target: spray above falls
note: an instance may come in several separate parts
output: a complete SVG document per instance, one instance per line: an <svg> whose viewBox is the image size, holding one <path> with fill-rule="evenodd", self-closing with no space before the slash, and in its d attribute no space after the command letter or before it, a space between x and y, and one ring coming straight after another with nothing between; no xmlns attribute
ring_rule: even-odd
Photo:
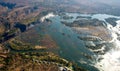
<svg viewBox="0 0 120 71"><path fill-rule="evenodd" d="M120 42L119 38L120 36L120 20L116 21L117 25L116 23L116 26L113 26L109 23L105 21L105 17L103 20L103 22L104 20L107 26L106 28L108 29L111 34L112 38L112 40L107 43L112 44L112 46L107 47L110 48L104 55L99 55L98 58L102 60L98 61L97 62L95 65L96 67L100 69L100 71L120 71L120 44L119 46ZM117 18L119 17L114 17Z"/></svg>

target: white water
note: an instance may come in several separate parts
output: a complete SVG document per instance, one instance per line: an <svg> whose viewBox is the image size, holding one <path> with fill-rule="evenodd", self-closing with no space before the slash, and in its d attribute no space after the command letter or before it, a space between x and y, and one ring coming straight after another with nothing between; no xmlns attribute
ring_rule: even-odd
<svg viewBox="0 0 120 71"><path fill-rule="evenodd" d="M119 61L120 57L120 51L114 50L112 50L106 53L106 54L101 57L104 58L104 59L96 64L96 67L100 69L102 71L120 71L120 59Z"/></svg>
<svg viewBox="0 0 120 71"><path fill-rule="evenodd" d="M107 23L105 19L110 18L116 18L120 19L120 17L111 15L103 14L97 14L91 15L87 14L89 15L79 14L73 14L69 13L66 15L73 16L77 17L78 15L83 16L88 16L93 18L91 19L98 19L105 22L105 23L102 24L108 29L108 30L111 34L112 38L112 40L107 43L113 44L113 46L109 47L111 49L109 50L102 55L103 54L99 54L98 57L96 57L95 65L93 66L97 67L100 71L120 71L120 40L118 40L118 37L120 37L120 20L115 22L118 24L114 27L110 24L108 22ZM105 45L100 49L94 50L94 52L97 51L95 52L99 51L104 52L104 51L106 47ZM85 59L78 61L81 63L85 63L85 64L87 63L83 60ZM93 51L92 49L91 51ZM100 59L102 60L99 60Z"/></svg>
<svg viewBox="0 0 120 71"><path fill-rule="evenodd" d="M42 17L41 20L43 23L44 21L44 20L48 18L56 16L52 13L51 13L47 14L47 15Z"/></svg>
<svg viewBox="0 0 120 71"><path fill-rule="evenodd" d="M114 27L110 24L108 22L107 23L105 19L110 18L116 18L120 19L120 17L111 15L103 14L97 14L91 15L87 14L89 15L83 14L72 14L68 13L67 15L72 16L74 15L75 17L75 19L78 15L83 16L88 16L93 18L91 19L98 19L105 22L105 23L102 24L108 29L108 30L111 34L112 38L112 40L107 43L113 44L113 46L109 47L111 49L109 50L102 55L103 54L99 54L97 58L96 59L95 65L93 66L97 67L100 71L120 71L120 40L118 40L118 37L120 37L120 20L115 22L118 24ZM90 50L94 52L100 51L104 53L104 51L106 47L105 45L100 49L94 50ZM83 60L85 59L81 60L80 59L80 63L87 63ZM91 45L93 44L91 43L90 43ZM102 60L99 60L100 59Z"/></svg>
<svg viewBox="0 0 120 71"><path fill-rule="evenodd" d="M111 17L114 18L120 18L120 17L111 15L103 14L95 14L91 17L94 18L104 21L106 21L104 20Z"/></svg>
<svg viewBox="0 0 120 71"><path fill-rule="evenodd" d="M102 55L98 55L97 59L96 57L97 61L95 64L95 68L96 67L101 71L120 71L120 40L118 40L118 37L120 37L120 20L115 22L117 22L117 25L114 27L110 24L105 21L105 19L112 17L115 18L120 18L120 17L110 15L104 14L94 14L96 15L92 15L93 20L95 18L106 22L108 24L104 24L108 27L105 27L110 31L112 36L112 40L108 42L110 43L114 45L115 46L108 47L111 48L111 49L104 54ZM49 14L41 18L42 23L46 18L48 18L56 16L52 14L54 13L49 13ZM101 49L95 50L93 51L101 51L105 50L106 47L104 45ZM87 63L83 60L85 59L79 61L82 61L79 63ZM76 17L78 14L75 14ZM101 59L100 61L98 60Z"/></svg>
<svg viewBox="0 0 120 71"><path fill-rule="evenodd" d="M120 20L116 22L118 24L114 27L108 23L107 22L107 27L110 32L111 32L112 38L112 39L109 43L113 44L114 46L115 47L111 47L111 49L103 55L100 55L99 58L103 58L103 59L95 64L95 66L99 69L101 70L99 71L120 71L120 40L118 40L118 38L120 35Z"/></svg>

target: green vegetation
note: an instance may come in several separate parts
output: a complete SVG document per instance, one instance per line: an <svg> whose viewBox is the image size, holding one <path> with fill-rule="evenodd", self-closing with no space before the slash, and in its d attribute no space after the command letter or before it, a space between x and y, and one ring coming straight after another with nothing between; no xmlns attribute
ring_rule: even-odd
<svg viewBox="0 0 120 71"><path fill-rule="evenodd" d="M1 23L0 26L0 35L4 33L5 31L5 25L4 27Z"/></svg>
<svg viewBox="0 0 120 71"><path fill-rule="evenodd" d="M0 64L5 64L5 58L1 57L0 58Z"/></svg>
<svg viewBox="0 0 120 71"><path fill-rule="evenodd" d="M15 33L19 30L15 28L13 29L11 29L8 33L8 35L16 34Z"/></svg>
<svg viewBox="0 0 120 71"><path fill-rule="evenodd" d="M30 70L35 71L41 71L39 70L46 71L52 71L54 70L59 71L59 67L66 67L70 69L72 69L72 71L87 71L83 69L82 68L77 66L76 64L72 64L72 63L62 58L61 58L58 56L52 53L48 52L26 52L24 53L12 53L8 54L8 57L4 60L5 59L0 59L0 61L4 61L2 60L6 61L3 63L5 64L4 67L0 68L0 71L22 71L20 70L25 71L32 71Z"/></svg>
<svg viewBox="0 0 120 71"><path fill-rule="evenodd" d="M65 24L66 26L73 27L81 27L94 26L94 27L99 26L103 26L102 22L103 23L104 22L97 19L89 19L85 18L87 19L82 19L76 20L71 23L69 23L65 21L61 21L61 23Z"/></svg>
<svg viewBox="0 0 120 71"><path fill-rule="evenodd" d="M64 15L62 18L65 20L73 19L73 17L71 16Z"/></svg>
<svg viewBox="0 0 120 71"><path fill-rule="evenodd" d="M54 62L59 64L63 64L61 65L65 66L69 67L67 66L71 67L71 63L64 59L63 59L56 55L52 53L46 52L42 53L36 53L38 54L35 53L31 54L32 58L35 58L33 59L41 61ZM36 55L40 57L38 59L36 56Z"/></svg>
<svg viewBox="0 0 120 71"><path fill-rule="evenodd" d="M40 18L37 16L35 17L24 19L22 20L21 23L27 25L35 22Z"/></svg>
<svg viewBox="0 0 120 71"><path fill-rule="evenodd" d="M8 42L8 44L12 49L19 50L26 50L33 49L33 48L30 44L24 43L20 41L13 39L12 40Z"/></svg>

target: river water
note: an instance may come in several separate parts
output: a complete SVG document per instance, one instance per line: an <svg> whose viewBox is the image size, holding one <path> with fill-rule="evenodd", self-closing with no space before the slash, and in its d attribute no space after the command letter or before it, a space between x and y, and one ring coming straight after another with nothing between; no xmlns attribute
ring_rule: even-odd
<svg viewBox="0 0 120 71"><path fill-rule="evenodd" d="M75 32L72 28L65 25L60 22L65 19L60 18L62 17L58 15L54 15L51 13L49 14L42 18L42 21L46 18L50 19L52 22L49 24L44 24L44 22L43 22L44 26L39 25L39 27L44 27L47 32L45 33L48 34L49 34L55 42L56 42L60 49L59 50L59 55L62 57L77 63L81 66L88 69L88 70L93 71L99 71L97 70L104 71L120 71L120 39L120 20L119 22L120 17L111 15L103 14L86 14L70 13L66 13L66 15L71 16L74 18L68 19L65 21L72 22L78 17L76 16L91 17L93 19L97 19L105 22L102 24L105 26L110 33L112 37L112 40L108 41L104 41L107 44L103 44L102 48L98 49L95 48L97 52L98 51L102 52L105 54L95 53L89 49L85 47L85 41L78 38L78 36L84 36L81 34L79 34ZM118 20L116 21L117 25L113 27L112 25L107 22L106 21L107 18L117 18ZM88 44L94 44L96 43L92 41ZM101 43L101 45L103 41L100 42L95 42L97 43ZM38 28L37 31L40 31ZM104 50L107 49L107 51Z"/></svg>

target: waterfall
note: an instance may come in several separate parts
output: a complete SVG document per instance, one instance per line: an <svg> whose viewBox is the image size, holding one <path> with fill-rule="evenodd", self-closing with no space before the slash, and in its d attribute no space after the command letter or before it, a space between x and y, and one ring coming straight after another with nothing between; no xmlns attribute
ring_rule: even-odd
<svg viewBox="0 0 120 71"><path fill-rule="evenodd" d="M41 20L43 23L44 21L44 20L48 18L56 16L52 13L51 13L47 14L47 15L42 17Z"/></svg>
<svg viewBox="0 0 120 71"><path fill-rule="evenodd" d="M118 39L120 36L120 20L115 22L118 24L114 27L110 24L106 22L107 24L107 29L111 32L112 38L112 40L108 43L113 44L114 47L110 47L111 49L103 55L99 55L101 56L98 58L102 58L102 60L97 62L95 65L99 70L100 68L100 71L120 71L120 40Z"/></svg>

